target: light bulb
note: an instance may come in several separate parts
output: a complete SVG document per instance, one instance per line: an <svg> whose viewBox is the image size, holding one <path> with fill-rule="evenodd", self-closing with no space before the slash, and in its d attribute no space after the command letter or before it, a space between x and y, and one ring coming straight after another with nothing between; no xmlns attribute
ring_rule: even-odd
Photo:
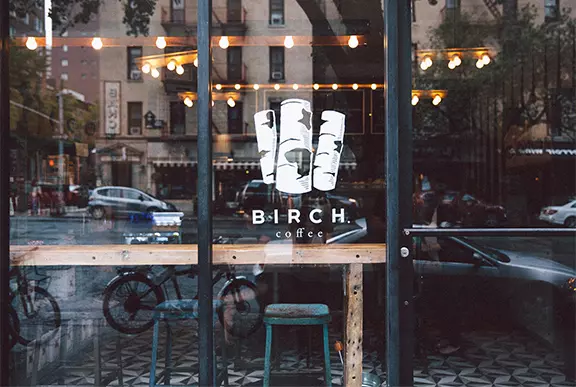
<svg viewBox="0 0 576 387"><path fill-rule="evenodd" d="M184 104L188 107L192 107L193 105L193 101L188 97L187 96L184 100Z"/></svg>
<svg viewBox="0 0 576 387"><path fill-rule="evenodd" d="M30 50L36 50L38 46L38 45L35 38L33 37L28 37L26 41L26 47Z"/></svg>
<svg viewBox="0 0 576 387"><path fill-rule="evenodd" d="M451 61L453 62L455 67L460 66L462 62L460 57L458 56L460 55L454 55Z"/></svg>
<svg viewBox="0 0 576 387"><path fill-rule="evenodd" d="M214 107L215 103L212 99L211 104L211 106Z"/></svg>
<svg viewBox="0 0 576 387"><path fill-rule="evenodd" d="M359 84L354 83L352 87L354 90L357 90L359 86L357 85Z"/></svg>
<svg viewBox="0 0 576 387"><path fill-rule="evenodd" d="M197 56L194 60L193 64L197 69L198 65L198 60Z"/></svg>
<svg viewBox="0 0 576 387"><path fill-rule="evenodd" d="M168 64L167 65L167 69L170 71L174 71L176 68L177 64L175 60L170 60Z"/></svg>
<svg viewBox="0 0 576 387"><path fill-rule="evenodd" d="M155 44L158 49L164 49L167 45L167 43L164 37L160 36L161 37L157 37Z"/></svg>
<svg viewBox="0 0 576 387"><path fill-rule="evenodd" d="M142 67L142 72L146 74L150 73L151 69L151 67L150 63L146 62Z"/></svg>
<svg viewBox="0 0 576 387"><path fill-rule="evenodd" d="M419 103L419 99L418 95L413 95L412 98L411 103L414 107L415 106Z"/></svg>
<svg viewBox="0 0 576 387"><path fill-rule="evenodd" d="M455 62L452 59L450 62L449 60L448 67L450 70L454 70L456 66Z"/></svg>
<svg viewBox="0 0 576 387"><path fill-rule="evenodd" d="M293 84L293 86L292 86L294 90L298 90L299 86L298 84Z"/></svg>
<svg viewBox="0 0 576 387"><path fill-rule="evenodd" d="M254 84L253 86L254 90L259 90L260 87L259 84Z"/></svg>
<svg viewBox="0 0 576 387"><path fill-rule="evenodd" d="M348 43L349 47L353 49L357 47L358 47L359 43L357 36L353 35L349 37Z"/></svg>
<svg viewBox="0 0 576 387"><path fill-rule="evenodd" d="M227 36L222 36L219 41L219 44L220 48L225 49L227 49L229 46L230 45L229 40Z"/></svg>
<svg viewBox="0 0 576 387"><path fill-rule="evenodd" d="M274 87L275 90L279 90L280 89L280 85L279 84L275 84Z"/></svg>
<svg viewBox="0 0 576 387"><path fill-rule="evenodd" d="M482 63L483 61L484 65L486 65L490 64L491 60L490 56L488 54L484 54L482 57Z"/></svg>
<svg viewBox="0 0 576 387"><path fill-rule="evenodd" d="M98 50L102 49L103 45L102 39L98 37L94 37L96 38L93 38L91 43L92 47L96 50Z"/></svg>
<svg viewBox="0 0 576 387"><path fill-rule="evenodd" d="M155 68L151 70L151 74L153 78L158 78L160 75L160 71L159 73L158 69Z"/></svg>
<svg viewBox="0 0 576 387"><path fill-rule="evenodd" d="M231 96L227 101L228 106L232 108L235 107L236 104L233 98Z"/></svg>
<svg viewBox="0 0 576 387"><path fill-rule="evenodd" d="M240 90L241 86L240 84L235 84L234 88L237 90Z"/></svg>
<svg viewBox="0 0 576 387"><path fill-rule="evenodd" d="M431 67L433 63L431 58L430 57L426 57L424 61L425 61L426 65L428 68Z"/></svg>
<svg viewBox="0 0 576 387"><path fill-rule="evenodd" d="M176 72L178 75L182 75L184 72L185 71L182 65L178 65L176 68Z"/></svg>
<svg viewBox="0 0 576 387"><path fill-rule="evenodd" d="M333 90L337 90L338 89L338 85L337 84L333 84L332 87Z"/></svg>
<svg viewBox="0 0 576 387"><path fill-rule="evenodd" d="M289 49L293 47L294 45L294 41L292 36L286 36L284 42L284 46Z"/></svg>
<svg viewBox="0 0 576 387"><path fill-rule="evenodd" d="M318 90L319 88L319 84L314 84L313 86L314 90Z"/></svg>
<svg viewBox="0 0 576 387"><path fill-rule="evenodd" d="M482 59L481 58L477 60L476 65L477 68L480 69L484 67L484 63Z"/></svg>
<svg viewBox="0 0 576 387"><path fill-rule="evenodd" d="M376 90L377 86L374 82L371 86L372 91L373 90Z"/></svg>
<svg viewBox="0 0 576 387"><path fill-rule="evenodd" d="M217 90L221 90L222 89L222 85L221 84L217 84L216 87Z"/></svg>
<svg viewBox="0 0 576 387"><path fill-rule="evenodd" d="M425 61L422 61L420 65L420 68L424 71L428 69L428 66L427 66Z"/></svg>
<svg viewBox="0 0 576 387"><path fill-rule="evenodd" d="M442 100L442 97L439 95L437 95L433 98L432 103L435 107L436 106L440 104Z"/></svg>

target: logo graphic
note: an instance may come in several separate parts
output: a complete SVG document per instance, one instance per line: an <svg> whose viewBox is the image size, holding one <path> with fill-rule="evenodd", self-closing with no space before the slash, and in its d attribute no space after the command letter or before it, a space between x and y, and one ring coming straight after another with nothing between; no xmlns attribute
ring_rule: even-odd
<svg viewBox="0 0 576 387"><path fill-rule="evenodd" d="M335 111L323 111L321 117L322 121L317 148L314 152L312 141L313 135L311 105L309 101L298 99L288 99L281 103L280 139L278 140L275 114L273 110L258 111L254 116L260 162L263 179L266 184L276 183L276 188L281 192L289 194L303 194L311 191L313 187L321 191L329 191L335 188L341 155L343 148L343 141L345 130L345 115Z"/></svg>

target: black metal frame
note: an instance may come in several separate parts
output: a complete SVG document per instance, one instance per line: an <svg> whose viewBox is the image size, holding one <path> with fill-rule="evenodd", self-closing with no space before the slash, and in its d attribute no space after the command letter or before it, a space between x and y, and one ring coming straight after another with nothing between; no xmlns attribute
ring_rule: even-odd
<svg viewBox="0 0 576 387"><path fill-rule="evenodd" d="M407 228L403 230L405 236L413 237L420 236L474 236L513 237L541 235L552 236L572 236L576 237L576 229L564 228L500 228L496 229L480 228L457 229L445 228L447 229L431 228Z"/></svg>

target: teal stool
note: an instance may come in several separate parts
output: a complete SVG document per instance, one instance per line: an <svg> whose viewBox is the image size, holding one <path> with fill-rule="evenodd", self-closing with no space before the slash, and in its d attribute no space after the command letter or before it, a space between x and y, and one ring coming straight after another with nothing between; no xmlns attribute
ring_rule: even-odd
<svg viewBox="0 0 576 387"><path fill-rule="evenodd" d="M263 319L266 329L265 365L263 387L268 387L270 384L271 362L272 337L273 333L273 325L304 325L308 326L315 325L322 325L323 329L323 344L325 368L325 380L326 386L331 386L330 347L329 348L328 325L331 320L328 306L323 304L270 304L265 310Z"/></svg>
<svg viewBox="0 0 576 387"><path fill-rule="evenodd" d="M154 387L159 386L156 382L156 367L159 338L159 327L161 321L167 321L167 336L164 381L164 385L170 385L170 376L173 369L171 364L172 334L168 321L191 319L198 319L198 300L191 299L189 300L174 300L163 302L155 307L153 315L154 324L153 333L152 354L149 386ZM226 387L228 387L227 362L224 339L222 341L222 348L223 368L221 373L215 378L214 385L219 385L223 382ZM217 311L221 306L221 301L213 301L213 325L218 321ZM216 355L214 352L214 364L216 367Z"/></svg>

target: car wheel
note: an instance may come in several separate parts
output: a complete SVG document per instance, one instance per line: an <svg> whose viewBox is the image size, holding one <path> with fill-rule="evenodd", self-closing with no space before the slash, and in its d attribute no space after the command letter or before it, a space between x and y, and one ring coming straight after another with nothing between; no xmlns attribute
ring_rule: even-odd
<svg viewBox="0 0 576 387"><path fill-rule="evenodd" d="M104 218L106 213L104 208L99 206L95 207L91 210L92 217L96 220L100 220Z"/></svg>
<svg viewBox="0 0 576 387"><path fill-rule="evenodd" d="M496 227L499 225L499 221L497 215L493 214L488 214L485 221L485 226L490 227Z"/></svg>
<svg viewBox="0 0 576 387"><path fill-rule="evenodd" d="M576 228L576 217L571 216L566 219L564 223L566 227L572 228Z"/></svg>

